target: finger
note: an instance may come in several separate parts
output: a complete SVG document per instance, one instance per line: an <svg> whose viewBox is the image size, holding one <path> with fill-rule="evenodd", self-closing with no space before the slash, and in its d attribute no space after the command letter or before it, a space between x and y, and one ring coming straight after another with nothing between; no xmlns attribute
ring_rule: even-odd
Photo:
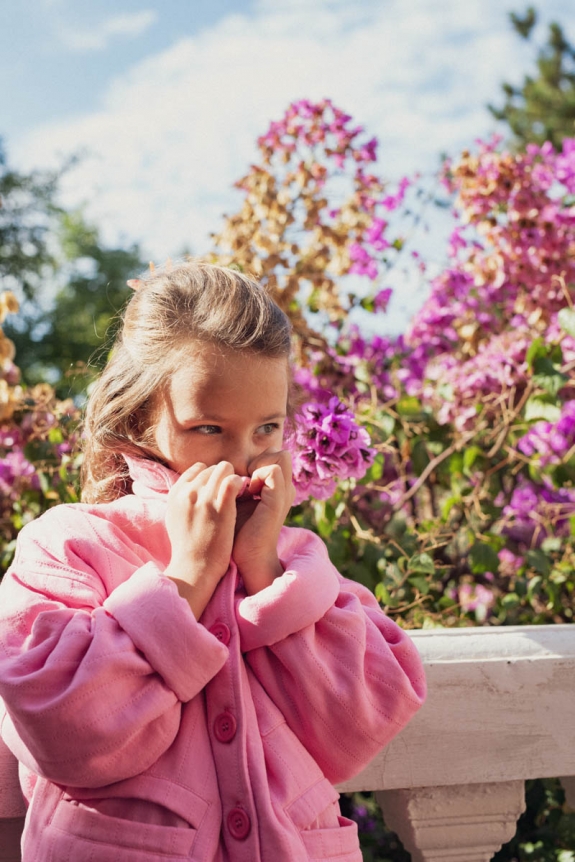
<svg viewBox="0 0 575 862"><path fill-rule="evenodd" d="M281 451L276 449L268 448L256 456L248 465L248 473L251 475L254 471L260 467L276 463Z"/></svg>
<svg viewBox="0 0 575 862"><path fill-rule="evenodd" d="M244 481L240 476L234 474L223 477L218 489L216 504L218 509L221 510L227 506L235 508L235 504L238 497L241 493Z"/></svg>
<svg viewBox="0 0 575 862"><path fill-rule="evenodd" d="M248 467L248 473L252 476L260 469L267 466L276 465L280 466L285 477L286 481L291 481L292 471L292 464L291 453L286 450L266 450L251 461Z"/></svg>
<svg viewBox="0 0 575 862"><path fill-rule="evenodd" d="M206 492L211 496L214 501L218 499L221 485L224 479L236 475L233 466L230 462L222 461L212 467L210 476L206 484Z"/></svg>
<svg viewBox="0 0 575 862"><path fill-rule="evenodd" d="M261 467L252 475L249 488L250 494L259 494L263 496L266 490L273 493L282 490L285 485L285 479L281 467L276 464Z"/></svg>
<svg viewBox="0 0 575 862"><path fill-rule="evenodd" d="M204 471L208 469L206 464L202 462L196 462L184 471L179 478L175 484L184 484L193 480Z"/></svg>
<svg viewBox="0 0 575 862"><path fill-rule="evenodd" d="M292 465L290 453L283 451L276 454L276 460L274 463L260 466L251 473L251 482L249 488L250 493L259 493L266 481L266 477L271 470L279 470L283 478L284 482L288 487L292 482Z"/></svg>

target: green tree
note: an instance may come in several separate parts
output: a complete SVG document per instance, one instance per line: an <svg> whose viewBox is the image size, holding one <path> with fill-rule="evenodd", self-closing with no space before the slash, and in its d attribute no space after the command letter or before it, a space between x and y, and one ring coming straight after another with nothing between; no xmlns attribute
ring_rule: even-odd
<svg viewBox="0 0 575 862"><path fill-rule="evenodd" d="M36 171L29 174L20 173L9 167L3 145L0 138L0 280L3 288L12 290L29 301L36 295L41 280L49 276L53 271L55 263L49 240L50 233L57 222L60 211L54 200L60 173L43 173Z"/></svg>
<svg viewBox="0 0 575 862"><path fill-rule="evenodd" d="M98 230L87 223L81 214L63 212L54 236L59 252L59 264L54 280L54 296L47 307L29 304L28 311L13 323L5 327L6 333L15 343L19 364L28 383L49 379L54 383L58 396L63 397L81 392L89 380L106 362L106 345L111 343L118 315L130 293L126 281L144 267L138 246L108 248L102 244Z"/></svg>
<svg viewBox="0 0 575 862"><path fill-rule="evenodd" d="M570 43L560 25L554 22L549 25L547 41L538 51L535 74L525 76L522 84L518 87L508 83L502 85L505 100L502 107L488 106L495 119L506 121L513 134L514 142L520 149L529 143L541 144L548 140L556 147L560 147L564 137L575 137L575 46ZM537 11L530 6L523 15L510 13L512 26L521 38L531 41L537 21Z"/></svg>
<svg viewBox="0 0 575 862"><path fill-rule="evenodd" d="M22 173L10 168L0 141L0 287L14 291L20 302L20 312L4 325L5 333L14 342L24 381L30 385L47 379L56 385L57 394L64 397L84 390L89 375L95 373L105 361L105 345L114 329L114 320L130 292L125 281L143 268L140 251L136 244L126 248L104 246L96 228L86 223L81 213L67 211L57 204L58 183L67 166L58 171Z"/></svg>

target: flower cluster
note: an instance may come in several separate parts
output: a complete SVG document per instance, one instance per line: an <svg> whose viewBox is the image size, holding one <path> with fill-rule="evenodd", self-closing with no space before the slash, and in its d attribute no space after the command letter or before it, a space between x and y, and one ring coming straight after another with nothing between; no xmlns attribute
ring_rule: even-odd
<svg viewBox="0 0 575 862"><path fill-rule="evenodd" d="M528 147L526 154L513 154L499 150L499 140L479 144L478 153L465 152L459 161L446 163L443 182L458 200L454 214L460 223L453 231L449 245L451 265L432 282L430 296L411 324L405 339L415 350L423 351L429 361L445 370L452 392L452 408L445 409L443 419L452 421L458 413L461 426L472 419L473 389L479 405L487 392L497 393L512 386L520 389L525 379L523 347L537 337L544 337L568 299L566 294L575 282L575 207L565 204L565 195L572 192L575 157L575 141L566 140L559 154L549 145ZM521 350L513 348L509 334L520 332ZM423 366L423 378L429 370ZM448 369L457 366L455 374ZM463 421L460 411L467 414Z"/></svg>
<svg viewBox="0 0 575 862"><path fill-rule="evenodd" d="M461 583L455 592L454 597L465 613L473 612L479 622L485 621L489 610L493 605L495 601L495 597L493 591L481 584L477 584Z"/></svg>
<svg viewBox="0 0 575 862"><path fill-rule="evenodd" d="M296 418L293 433L288 437L287 444L293 455L293 478L296 489L296 505L311 497L321 500L331 497L340 481L349 478L362 479L375 455L369 435L365 428L358 424L354 415L338 398L332 397L327 404L313 403L305 404Z"/></svg>
<svg viewBox="0 0 575 862"><path fill-rule="evenodd" d="M503 509L502 532L520 546L527 548L540 545L547 536L564 535L569 529L569 520L575 513L575 488L556 488L545 478L543 483L537 483L522 477L514 489L509 502Z"/></svg>
<svg viewBox="0 0 575 862"><path fill-rule="evenodd" d="M558 464L575 454L575 400L570 400L563 405L560 417L557 422L540 421L534 424L528 432L519 440L518 445L519 450L528 457L538 459L541 466Z"/></svg>
<svg viewBox="0 0 575 862"><path fill-rule="evenodd" d="M23 486L29 484L33 487L39 487L34 465L27 460L21 449L15 448L0 458L0 492L7 498L15 499L21 493Z"/></svg>
<svg viewBox="0 0 575 862"><path fill-rule="evenodd" d="M39 384L28 389L19 384L19 370L14 363L14 346L0 328L0 539L4 547L12 548L12 540L21 525L38 514L49 505L74 496L73 492L62 479L70 461L75 427L80 416L72 401L59 401L48 384ZM4 321L6 315L18 311L17 299L7 291L0 295L0 324ZM3 554L3 564L9 559Z"/></svg>
<svg viewBox="0 0 575 862"><path fill-rule="evenodd" d="M360 297L342 290L338 278L350 274L363 276L373 283L373 311L385 311L390 294L379 289L377 281L386 271L403 245L402 238L390 223L390 214L401 208L412 182L405 178L393 189L371 169L377 156L377 140L366 137L363 129L328 99L316 102L301 100L290 105L282 118L274 122L258 141L261 158L236 185L244 195L241 211L227 219L223 230L216 238L219 259L232 262L254 273L263 281L270 280L277 288L277 300L295 316L294 299L308 293L308 306L315 312L326 312L330 323L337 324L342 313L348 313L352 304L361 305ZM297 327L301 333L307 326L302 317Z"/></svg>
<svg viewBox="0 0 575 862"><path fill-rule="evenodd" d="M458 361L452 353L444 354L436 360L430 360L426 368L427 383L422 390L428 403L434 406L439 424L452 423L458 431L473 429L479 415L485 420L502 413L502 408L512 408L519 398L527 382L528 368L525 356L532 339L528 334L519 330L502 332L479 346L476 354L465 361Z"/></svg>
<svg viewBox="0 0 575 862"><path fill-rule="evenodd" d="M491 328L502 330L516 313L528 318L532 315L546 323L552 313L566 303L562 283L572 283L575 272L573 253L575 238L575 209L564 204L565 194L570 192L571 182L568 165L572 163L572 142L565 140L562 153L557 153L549 144L528 147L525 154L512 154L495 150L496 142L481 145L476 155L466 154L446 175L446 184L458 196L464 220L470 226L466 233L469 246L465 263L473 272L478 294L491 296L504 314L492 316Z"/></svg>

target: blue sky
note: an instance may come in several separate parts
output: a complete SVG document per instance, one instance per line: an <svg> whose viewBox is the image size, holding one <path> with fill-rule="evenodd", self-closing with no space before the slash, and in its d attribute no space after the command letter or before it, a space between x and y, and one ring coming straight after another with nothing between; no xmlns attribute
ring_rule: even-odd
<svg viewBox="0 0 575 862"><path fill-rule="evenodd" d="M2 107L2 137L14 138L44 122L74 116L94 109L110 84L144 58L167 49L185 34L197 34L239 10L249 15L250 0L160 0L144 3L134 0L111 0L19 0L0 4L0 103Z"/></svg>
<svg viewBox="0 0 575 862"><path fill-rule="evenodd" d="M499 0L218 0L20 0L0 4L0 131L11 163L24 169L55 166L72 154L83 154L79 164L66 177L61 190L64 204L84 207L109 242L139 240L150 257L161 260L187 247L199 253L209 248L208 233L219 228L223 211L231 212L238 203L231 186L255 156L254 141L293 99L330 97L380 140L380 172L393 181L406 173L434 170L441 152L455 153L496 128L485 106L488 101L499 102L502 80L518 81L533 67L533 50L514 35L508 22L508 9L523 10L525 3ZM575 7L572 0L541 0L539 38L543 40L548 20L558 19L575 40ZM391 306L397 322L405 319L421 300L419 291L404 290Z"/></svg>

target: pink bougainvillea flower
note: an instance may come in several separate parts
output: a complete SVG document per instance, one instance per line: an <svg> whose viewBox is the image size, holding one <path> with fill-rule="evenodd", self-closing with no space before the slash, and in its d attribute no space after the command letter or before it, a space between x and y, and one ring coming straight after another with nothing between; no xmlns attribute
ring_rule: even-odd
<svg viewBox="0 0 575 862"><path fill-rule="evenodd" d="M286 445L292 451L293 465L293 479L296 490L296 505L309 498L328 499L336 489L339 480L351 478L362 479L375 455L368 432L358 424L354 415L338 398L332 397L327 404L312 402L305 404L296 418L295 427L286 440Z"/></svg>

